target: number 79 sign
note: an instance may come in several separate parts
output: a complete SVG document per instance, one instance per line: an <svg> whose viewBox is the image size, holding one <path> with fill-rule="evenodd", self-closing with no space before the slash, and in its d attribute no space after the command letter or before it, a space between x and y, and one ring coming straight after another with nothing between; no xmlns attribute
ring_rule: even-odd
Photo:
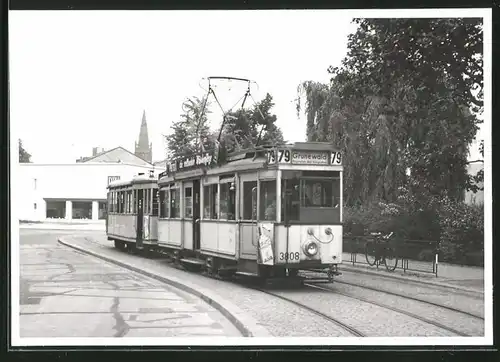
<svg viewBox="0 0 500 362"><path fill-rule="evenodd" d="M291 163L291 154L290 150L286 149L279 149L277 150L272 150L268 151L268 163L272 164L277 162L278 163Z"/></svg>
<svg viewBox="0 0 500 362"><path fill-rule="evenodd" d="M333 165L341 165L342 163L342 157L341 152L333 151L332 153L331 151L330 164Z"/></svg>

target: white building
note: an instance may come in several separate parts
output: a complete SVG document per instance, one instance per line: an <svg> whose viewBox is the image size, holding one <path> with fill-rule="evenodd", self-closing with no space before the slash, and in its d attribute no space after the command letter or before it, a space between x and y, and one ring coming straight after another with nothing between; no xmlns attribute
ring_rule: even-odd
<svg viewBox="0 0 500 362"><path fill-rule="evenodd" d="M107 194L107 186L109 182L117 179L126 180L140 173L148 174L153 173L155 178L166 169L151 164L121 147L116 148L99 154L83 162L71 164L51 164L21 163L18 177L16 181L19 198L16 202L20 211L19 220L24 221L44 221L56 219L71 221L84 219L96 221L105 217Z"/></svg>

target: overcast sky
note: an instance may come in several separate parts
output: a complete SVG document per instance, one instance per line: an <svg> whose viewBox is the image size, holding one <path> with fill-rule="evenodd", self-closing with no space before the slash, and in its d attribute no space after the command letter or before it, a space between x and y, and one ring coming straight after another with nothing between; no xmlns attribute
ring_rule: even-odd
<svg viewBox="0 0 500 362"><path fill-rule="evenodd" d="M9 19L10 85L10 115L17 134L33 157L32 161L47 163L74 162L77 157L90 155L94 146L109 149L120 145L133 152L139 132L143 109L146 113L154 160L164 159L163 134L168 133L171 122L180 118L182 101L189 96L201 97L206 93L199 85L203 77L218 75L248 78L257 81L258 87L252 86L252 95L257 102L268 92L272 94L276 104L274 111L287 141L304 141L306 120L297 118L294 100L297 96L296 86L304 80L329 81L328 66L339 65L346 52L347 36L356 29L351 21L353 13L334 11L216 11L209 12L125 11L19 11L11 12ZM246 84L219 82L215 92L226 111L244 94ZM220 123L217 112L210 117L214 125ZM215 102L212 109L217 111Z"/></svg>

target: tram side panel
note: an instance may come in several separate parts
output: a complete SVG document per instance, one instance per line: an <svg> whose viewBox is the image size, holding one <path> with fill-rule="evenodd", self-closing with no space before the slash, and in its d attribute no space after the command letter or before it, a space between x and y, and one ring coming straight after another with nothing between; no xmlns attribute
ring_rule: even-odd
<svg viewBox="0 0 500 362"><path fill-rule="evenodd" d="M186 219L181 222L183 234L183 244L182 244L184 249L192 250L193 248L193 223L192 219Z"/></svg>
<svg viewBox="0 0 500 362"><path fill-rule="evenodd" d="M128 241L135 242L136 238L136 227L137 219L136 215L132 214L127 214L123 215L116 215L116 224L118 228L117 235L122 237L128 240Z"/></svg>
<svg viewBox="0 0 500 362"><path fill-rule="evenodd" d="M240 237L239 258L249 260L257 260L257 246L259 234L258 233L258 228L256 223L249 223L241 222L240 225L240 231L239 235Z"/></svg>
<svg viewBox="0 0 500 362"><path fill-rule="evenodd" d="M236 247L238 234L237 231L237 224L234 222L222 222L217 222L217 232L218 238L217 252L227 255L232 256L236 255Z"/></svg>
<svg viewBox="0 0 500 362"><path fill-rule="evenodd" d="M181 221L172 219L159 219L158 222L158 242L159 246L179 248L182 246L181 233Z"/></svg>
<svg viewBox="0 0 500 362"><path fill-rule="evenodd" d="M200 242L202 251L217 252L218 250L218 244L219 236L218 231L217 222L207 221L202 220L200 228Z"/></svg>
<svg viewBox="0 0 500 362"><path fill-rule="evenodd" d="M158 216L150 216L149 219L149 239L152 241L157 242L158 238Z"/></svg>

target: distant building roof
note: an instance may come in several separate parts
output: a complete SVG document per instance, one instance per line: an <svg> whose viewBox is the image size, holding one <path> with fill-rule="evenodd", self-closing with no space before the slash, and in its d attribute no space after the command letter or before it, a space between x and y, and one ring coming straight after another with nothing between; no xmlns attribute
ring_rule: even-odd
<svg viewBox="0 0 500 362"><path fill-rule="evenodd" d="M114 163L125 163L138 165L143 166L152 166L152 164L148 162L137 156L131 152L120 146L113 149L99 153L96 156L84 158L78 162L84 163L91 162Z"/></svg>

